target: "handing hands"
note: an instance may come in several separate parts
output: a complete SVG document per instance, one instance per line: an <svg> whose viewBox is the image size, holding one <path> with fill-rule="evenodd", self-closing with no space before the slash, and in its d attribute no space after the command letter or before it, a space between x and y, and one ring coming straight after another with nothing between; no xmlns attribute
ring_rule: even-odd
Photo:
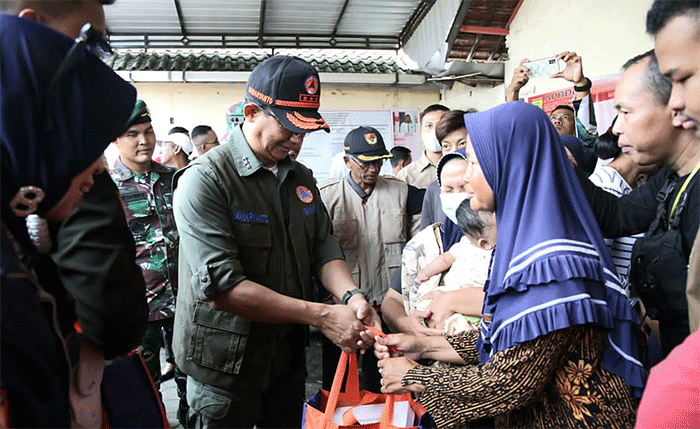
<svg viewBox="0 0 700 429"><path fill-rule="evenodd" d="M382 376L381 384L382 384L381 393L401 393L412 392L419 393L424 390L424 386L419 384L411 383L404 386L400 383L407 372L418 365L418 363L406 357L399 357L379 361L377 365Z"/></svg>
<svg viewBox="0 0 700 429"><path fill-rule="evenodd" d="M379 317L372 307L368 304L362 295L358 294L350 298L347 305L338 305L326 306L326 310L320 319L318 328L323 334L344 351L348 353L354 353L359 348L362 353L374 343L373 334L365 329L364 325L370 325L381 330L381 323Z"/></svg>
<svg viewBox="0 0 700 429"><path fill-rule="evenodd" d="M424 345L421 339L422 337L403 334L390 334L385 337L375 336L374 351L375 355L379 360L388 359L397 356L405 356L415 360L421 359L421 355ZM396 353L392 357L391 349L395 349Z"/></svg>
<svg viewBox="0 0 700 429"><path fill-rule="evenodd" d="M424 387L419 384L409 384L402 386L401 381L408 371L419 364L415 361L420 359L420 351L423 347L419 337L411 336L403 334L391 334L385 337L375 336L375 355L379 360L377 365L382 376L382 383L381 393L398 393L413 392L418 393L423 391ZM392 349L399 349L395 355L400 357L391 357L390 353Z"/></svg>

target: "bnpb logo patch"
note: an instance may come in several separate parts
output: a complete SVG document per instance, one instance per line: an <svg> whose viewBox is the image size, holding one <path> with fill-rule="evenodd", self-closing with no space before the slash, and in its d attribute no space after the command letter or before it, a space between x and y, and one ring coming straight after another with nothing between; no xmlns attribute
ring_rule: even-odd
<svg viewBox="0 0 700 429"><path fill-rule="evenodd" d="M304 83L305 91L306 89L307 93L312 95L317 93L319 88L319 82L317 77L313 75L308 77L307 77Z"/></svg>
<svg viewBox="0 0 700 429"><path fill-rule="evenodd" d="M378 142L377 136L373 133L369 133L364 135L366 142L370 145L376 145Z"/></svg>
<svg viewBox="0 0 700 429"><path fill-rule="evenodd" d="M313 200L313 195L312 193L307 187L303 186L298 186L296 189L296 193L299 200L307 204L312 202Z"/></svg>

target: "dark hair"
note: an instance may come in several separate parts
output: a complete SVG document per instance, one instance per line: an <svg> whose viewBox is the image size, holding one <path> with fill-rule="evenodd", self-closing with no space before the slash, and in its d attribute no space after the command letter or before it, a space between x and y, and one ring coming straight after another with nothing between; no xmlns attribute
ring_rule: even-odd
<svg viewBox="0 0 700 429"><path fill-rule="evenodd" d="M465 234L475 239L479 239L483 236L486 225L481 218L478 212L471 209L469 199L465 199L458 207L456 211L457 223L458 228Z"/></svg>
<svg viewBox="0 0 700 429"><path fill-rule="evenodd" d="M213 131L211 127L207 125L201 125L194 127L191 133L191 138L193 141L199 137L205 135L207 135L209 131Z"/></svg>
<svg viewBox="0 0 700 429"><path fill-rule="evenodd" d="M555 108L550 111L550 114L556 110L560 109L564 109L569 110L573 113L575 114L575 110L574 109L571 105L566 104L562 104L555 107Z"/></svg>
<svg viewBox="0 0 700 429"><path fill-rule="evenodd" d="M451 133L460 129L465 128L464 115L467 112L460 110L450 110L443 115L435 127L436 137L440 142Z"/></svg>
<svg viewBox="0 0 700 429"><path fill-rule="evenodd" d="M650 35L655 36L661 31L670 20L678 16L685 15L695 15L695 17L700 17L700 0L655 0L651 7L647 13L646 22L646 30Z"/></svg>
<svg viewBox="0 0 700 429"><path fill-rule="evenodd" d="M648 90L652 92L657 103L663 106L667 105L669 101L672 89L672 83L664 76L660 72L657 59L653 50L650 50L642 54L636 56L625 63L621 69L626 70L631 66L641 62L647 58L650 59L645 71L645 85Z"/></svg>
<svg viewBox="0 0 700 429"><path fill-rule="evenodd" d="M168 135L173 135L171 134L179 133L188 134L189 132L186 128L179 126L174 126L168 133Z"/></svg>
<svg viewBox="0 0 700 429"><path fill-rule="evenodd" d="M394 146L390 151L393 156L390 161L392 167L396 167L399 163L399 162L403 160L407 160L411 155L411 151L409 148L402 146Z"/></svg>
<svg viewBox="0 0 700 429"><path fill-rule="evenodd" d="M423 111L420 116L420 122L422 126L423 119L425 115L434 111L442 111L446 112L450 110L450 109L443 105L439 104L434 104L429 106L424 110Z"/></svg>
<svg viewBox="0 0 700 429"><path fill-rule="evenodd" d="M613 134L613 128L617 119L617 115L613 120L612 123L606 132L597 138L594 144L596 155L601 159L605 159L616 158L621 153L621 149L618 145L618 135Z"/></svg>

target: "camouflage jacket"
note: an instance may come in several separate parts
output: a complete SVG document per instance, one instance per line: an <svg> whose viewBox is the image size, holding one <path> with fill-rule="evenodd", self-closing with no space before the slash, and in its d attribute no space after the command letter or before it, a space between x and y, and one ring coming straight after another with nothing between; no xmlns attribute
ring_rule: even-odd
<svg viewBox="0 0 700 429"><path fill-rule="evenodd" d="M172 318L174 314L175 305L174 298L177 288L177 261L179 238L174 219L172 205L172 177L177 169L154 162L150 172L142 174L135 173L127 167L118 159L114 167L110 169L110 175L118 187L126 219L136 244L136 263L141 268L146 285L146 298L149 309L148 321Z"/></svg>

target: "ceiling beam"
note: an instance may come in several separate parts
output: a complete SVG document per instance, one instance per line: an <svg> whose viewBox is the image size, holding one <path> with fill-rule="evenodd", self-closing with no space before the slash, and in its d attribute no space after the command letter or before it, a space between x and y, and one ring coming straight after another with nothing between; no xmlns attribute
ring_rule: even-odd
<svg viewBox="0 0 700 429"><path fill-rule="evenodd" d="M110 44L116 49L139 49L148 48L152 49L203 48L259 48L261 40L258 33L236 34L221 35L223 34L188 33L188 45L184 44L180 35L171 33L161 33L145 34L110 34ZM395 50L399 48L398 38L394 36L379 36L375 35L365 36L344 35L336 38L334 44L327 35L301 35L295 33L291 34L282 34L268 35L262 41L265 46L273 46L277 48L301 48L322 49L326 48L357 49L364 49Z"/></svg>
<svg viewBox="0 0 700 429"><path fill-rule="evenodd" d="M187 32L185 27L184 18L181 7L180 2L180 0L173 0L177 15L178 20L180 25L181 32L183 37L187 37Z"/></svg>
<svg viewBox="0 0 700 429"><path fill-rule="evenodd" d="M399 47L403 46L410 38L437 0L421 0L399 35Z"/></svg>
<svg viewBox="0 0 700 429"><path fill-rule="evenodd" d="M496 44L488 59L487 58L487 62L492 62L496 54L498 54L501 46L505 39L505 36L500 36L497 43Z"/></svg>
<svg viewBox="0 0 700 429"><path fill-rule="evenodd" d="M508 30L513 20L517 13L523 2L523 0L518 0L518 1L506 25L506 27Z"/></svg>
<svg viewBox="0 0 700 429"><path fill-rule="evenodd" d="M478 26L472 26L462 25L459 30L466 33L485 35L506 36L509 34L509 30L505 28L488 27Z"/></svg>
<svg viewBox="0 0 700 429"><path fill-rule="evenodd" d="M482 35L483 34L477 34L475 38L474 42L466 59L467 62L471 61L472 58L475 52L476 52L477 46L481 39Z"/></svg>
<svg viewBox="0 0 700 429"><path fill-rule="evenodd" d="M331 34L331 39L333 39L336 35L340 24L344 16L347 7L350 0L345 0L345 1L341 9L337 19L333 30Z"/></svg>
<svg viewBox="0 0 700 429"><path fill-rule="evenodd" d="M261 0L260 15L259 19L258 40L259 47L264 47L264 26L266 11L266 0Z"/></svg>
<svg viewBox="0 0 700 429"><path fill-rule="evenodd" d="M449 53L451 53L456 42L459 37L460 29L461 24L464 22L467 13L471 6L472 0L463 0L460 5L458 9L454 19L452 28L451 28L446 41L448 46L447 48L448 56L449 58Z"/></svg>

